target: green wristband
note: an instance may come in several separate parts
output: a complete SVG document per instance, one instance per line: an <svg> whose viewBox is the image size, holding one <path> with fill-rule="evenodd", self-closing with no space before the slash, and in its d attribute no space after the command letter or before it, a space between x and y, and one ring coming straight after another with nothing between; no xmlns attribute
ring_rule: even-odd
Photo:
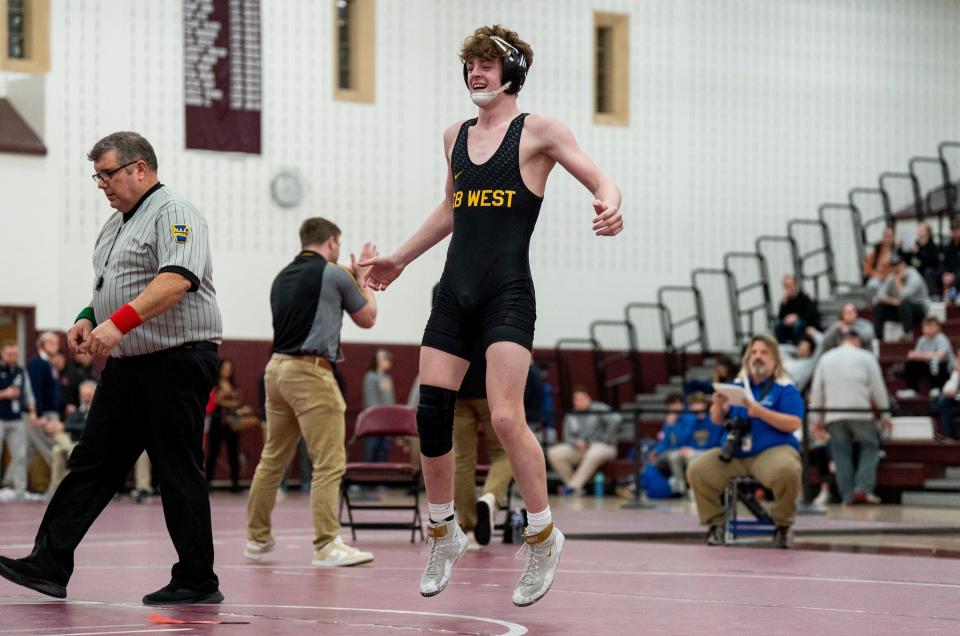
<svg viewBox="0 0 960 636"><path fill-rule="evenodd" d="M83 309L77 316L75 320L75 323L82 319L86 319L90 321L94 327L97 325L94 311L92 307L88 306Z"/></svg>

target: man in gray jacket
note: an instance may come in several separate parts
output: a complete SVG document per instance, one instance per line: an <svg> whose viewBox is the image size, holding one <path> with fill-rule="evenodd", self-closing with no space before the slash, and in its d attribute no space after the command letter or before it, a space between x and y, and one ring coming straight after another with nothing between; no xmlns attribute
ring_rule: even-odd
<svg viewBox="0 0 960 636"><path fill-rule="evenodd" d="M874 307L874 320L876 336L882 339L885 322L896 320L901 323L906 337L912 338L912 330L923 318L926 314L929 302L929 294L923 276L915 269L902 260L898 255L894 254L890 259L893 270L881 285L877 294L877 302Z"/></svg>
<svg viewBox="0 0 960 636"><path fill-rule="evenodd" d="M619 429L622 418L619 414L611 413L610 407L604 403L592 401L589 391L584 387L578 386L573 389L573 411L565 416L563 423L563 432L564 442L551 446L547 452L547 458L551 466L560 476L564 482L562 494L584 495L584 486L604 463L616 458Z"/></svg>
<svg viewBox="0 0 960 636"><path fill-rule="evenodd" d="M859 334L853 329L844 331L842 345L823 354L815 372L810 395L809 407L813 417L815 435L824 435L824 429L829 433L831 453L837 469L837 484L845 504L879 503L880 499L874 494L879 453L879 442L873 414L866 409L875 408L885 411L890 407L879 363L872 353L862 349ZM854 440L860 445L859 463L854 475L852 454ZM890 429L889 414L884 413L882 417L883 428ZM852 412L835 411L842 408L859 409ZM829 409L827 413L817 412L817 409Z"/></svg>

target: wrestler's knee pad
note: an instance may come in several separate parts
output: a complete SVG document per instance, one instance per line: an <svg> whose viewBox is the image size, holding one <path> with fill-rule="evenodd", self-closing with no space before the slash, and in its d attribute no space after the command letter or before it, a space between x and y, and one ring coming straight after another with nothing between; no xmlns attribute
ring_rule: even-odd
<svg viewBox="0 0 960 636"><path fill-rule="evenodd" d="M417 425L420 438L422 456L431 457L439 457L451 451L453 446L453 426L454 412L457 393L451 390L427 385L421 385L419 404L417 410Z"/></svg>

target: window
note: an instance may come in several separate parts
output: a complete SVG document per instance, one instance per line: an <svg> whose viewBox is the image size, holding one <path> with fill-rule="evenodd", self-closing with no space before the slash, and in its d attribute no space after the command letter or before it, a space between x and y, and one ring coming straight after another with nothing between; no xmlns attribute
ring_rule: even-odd
<svg viewBox="0 0 960 636"><path fill-rule="evenodd" d="M625 14L613 14L596 12L594 18L594 123L598 124L628 126L629 122L629 16Z"/></svg>
<svg viewBox="0 0 960 636"><path fill-rule="evenodd" d="M375 0L334 0L334 53L333 58L334 98L341 101L374 102L375 56L375 34L374 30L375 8Z"/></svg>
<svg viewBox="0 0 960 636"><path fill-rule="evenodd" d="M49 70L49 21L50 9L49 0L0 0L0 46L0 70L28 73L43 73Z"/></svg>

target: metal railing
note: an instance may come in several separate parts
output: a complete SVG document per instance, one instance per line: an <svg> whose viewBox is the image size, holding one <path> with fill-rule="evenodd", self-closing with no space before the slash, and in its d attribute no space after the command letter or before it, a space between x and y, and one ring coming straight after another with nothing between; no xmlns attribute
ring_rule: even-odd
<svg viewBox="0 0 960 636"><path fill-rule="evenodd" d="M943 178L944 186L947 190L948 199L947 204L951 212L951 216L957 212L957 193L950 174L949 165L946 160L945 151L949 148L960 149L960 142L954 141L943 141L938 146L938 156L942 163Z"/></svg>
<svg viewBox="0 0 960 636"><path fill-rule="evenodd" d="M738 341L749 339L756 331L755 318L756 312L762 312L761 323L761 328L767 328L773 321L775 314L773 313L771 295L769 287L769 276L766 261L763 255L757 252L728 252L723 259L724 269L731 272L733 286L732 291L736 299L735 305L737 314L736 323ZM758 273L758 280L738 286L733 266L735 260L750 260L755 262ZM760 290L760 298L759 302L744 308L743 296L755 290ZM747 325L744 331L743 318L747 318Z"/></svg>
<svg viewBox="0 0 960 636"><path fill-rule="evenodd" d="M621 404L620 387L631 383L632 393L630 398L641 391L640 381L641 367L639 359L639 352L635 346L637 338L633 324L627 320L597 320L590 323L589 328L590 340L599 344L600 340L598 330L604 327L625 328L627 339L627 351L605 351L602 347L598 347L594 354L599 393L602 401L616 409ZM611 377L610 373L618 373Z"/></svg>
<svg viewBox="0 0 960 636"><path fill-rule="evenodd" d="M827 237L831 236L827 222L827 212L832 211L846 211L850 220L854 240L855 258L858 277L851 281L840 280L838 275L834 272L835 285L844 284L851 288L859 287L863 284L862 269L866 256L860 211L853 205L848 203L824 203L818 207L818 217L823 226L827 231ZM835 270L836 264L836 254L831 254L830 261ZM833 244L830 240L831 253L833 249Z"/></svg>
<svg viewBox="0 0 960 636"><path fill-rule="evenodd" d="M880 174L878 181L879 187L885 194L885 201L889 202L889 194L885 185L885 182L895 179L905 179L910 181L912 189L914 201L914 215L917 221L921 221L925 218L925 214L923 204L923 197L920 191L919 181L914 174L907 172L885 172Z"/></svg>
<svg viewBox="0 0 960 636"><path fill-rule="evenodd" d="M573 383L569 363L562 351L572 349L583 350L583 345L587 346L594 364L593 372L598 389L603 385L602 381L595 366L597 353L600 347L597 342L589 338L562 338L557 340L554 346L554 362L556 366L559 398L561 410L565 412L572 409L572 393Z"/></svg>
<svg viewBox="0 0 960 636"><path fill-rule="evenodd" d="M637 311L644 310L655 310L657 313L664 350L664 360L668 377L677 374L672 372L671 366L674 355L673 335L670 331L672 322L669 309L661 302L653 303L633 302L627 304L624 308L624 320L633 326L632 332L635 339L630 345L638 352L638 361L640 348L637 327L637 322L632 319L632 314ZM636 383L639 387L644 387L643 376L643 365L639 363L638 378Z"/></svg>
<svg viewBox="0 0 960 636"><path fill-rule="evenodd" d="M658 304L665 308L667 319L665 326L665 338L671 347L671 351L667 361L668 375L679 375L684 376L688 367L689 357L688 351L692 345L698 345L701 353L706 353L709 349L704 316L702 297L697 287L677 286L664 286L659 288L657 294ZM690 294L694 305L694 313L674 320L666 300L666 295L679 293ZM695 337L679 342L677 338L677 330L689 324L695 325L697 331Z"/></svg>
<svg viewBox="0 0 960 636"><path fill-rule="evenodd" d="M836 273L834 265L833 254L829 233L826 225L822 220L804 219L794 219L788 222L788 234L799 245L799 241L795 235L797 228L805 226L819 228L821 245L799 255L799 278L801 289L803 281L811 281L814 286L814 296L816 300L821 300L820 279L825 276L828 284L828 292L832 295L836 293L837 286ZM811 272L807 272L807 263L821 255L824 259L824 263L821 269Z"/></svg>
<svg viewBox="0 0 960 636"><path fill-rule="evenodd" d="M696 268L691 271L691 286L697 289L702 296L702 291L697 281L704 276L723 276L726 282L728 307L730 314L732 325L734 344L735 348L742 344L740 339L741 333L739 325L739 308L737 304L737 297L735 292L736 286L734 278L731 272L727 269L711 268Z"/></svg>

